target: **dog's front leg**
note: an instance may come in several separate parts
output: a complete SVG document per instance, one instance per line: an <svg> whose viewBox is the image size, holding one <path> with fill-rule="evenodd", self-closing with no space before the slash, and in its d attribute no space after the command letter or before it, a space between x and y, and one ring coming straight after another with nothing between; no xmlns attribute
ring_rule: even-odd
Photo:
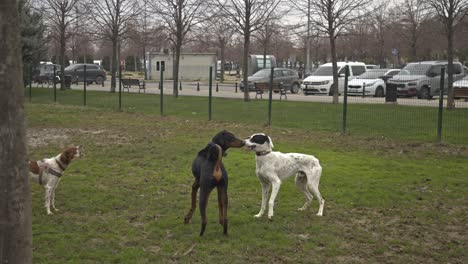
<svg viewBox="0 0 468 264"><path fill-rule="evenodd" d="M269 193L270 184L267 182L265 182L261 181L262 189L262 197L261 208L258 214L254 215L254 217L258 218L262 216L263 215L265 210L266 210L266 205Z"/></svg>
<svg viewBox="0 0 468 264"><path fill-rule="evenodd" d="M45 207L48 215L49 215L53 214L50 209L52 194L52 190L53 190L51 186L47 185L45 187Z"/></svg>
<svg viewBox="0 0 468 264"><path fill-rule="evenodd" d="M60 178L56 183L54 187L52 189L51 194L51 198L52 208L54 211L58 211L60 210L56 208L55 205L55 192L57 187L60 180Z"/></svg>
<svg viewBox="0 0 468 264"><path fill-rule="evenodd" d="M279 190L280 188L281 182L278 178L278 180L272 182L272 191L269 202L268 214L268 218L271 219L272 219L274 212L274 203Z"/></svg>

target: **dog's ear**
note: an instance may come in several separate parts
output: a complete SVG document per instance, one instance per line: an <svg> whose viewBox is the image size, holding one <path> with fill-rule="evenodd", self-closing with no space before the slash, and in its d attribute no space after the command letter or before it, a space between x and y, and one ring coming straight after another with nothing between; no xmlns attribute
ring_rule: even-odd
<svg viewBox="0 0 468 264"><path fill-rule="evenodd" d="M274 145L271 139L268 135L266 135L268 139L269 140L267 140L270 145L270 146L273 150L274 146Z"/></svg>
<svg viewBox="0 0 468 264"><path fill-rule="evenodd" d="M221 146L225 146L226 144L224 135L227 131L225 130L223 130L221 131L212 138L212 142L213 142Z"/></svg>

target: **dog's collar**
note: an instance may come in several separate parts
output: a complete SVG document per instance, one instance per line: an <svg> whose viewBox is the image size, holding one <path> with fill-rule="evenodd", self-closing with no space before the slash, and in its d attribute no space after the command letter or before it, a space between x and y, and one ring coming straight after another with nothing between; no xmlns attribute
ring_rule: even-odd
<svg viewBox="0 0 468 264"><path fill-rule="evenodd" d="M61 163L61 161L59 159L55 158L55 160L61 170L64 171L66 169L67 165Z"/></svg>
<svg viewBox="0 0 468 264"><path fill-rule="evenodd" d="M263 151L261 152L256 152L256 156L263 156L268 154L272 152L270 151Z"/></svg>

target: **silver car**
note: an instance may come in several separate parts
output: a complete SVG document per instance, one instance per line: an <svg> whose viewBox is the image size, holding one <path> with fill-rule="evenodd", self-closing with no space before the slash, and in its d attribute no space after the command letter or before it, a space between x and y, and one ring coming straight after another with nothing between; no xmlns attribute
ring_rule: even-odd
<svg viewBox="0 0 468 264"><path fill-rule="evenodd" d="M395 76L387 82L387 89L396 87L398 96L416 96L421 99L429 99L436 95L438 95L440 91L440 86L441 72L442 68L446 68L445 75L445 84L448 80L447 69L447 61L423 61L425 62L410 63L405 66L398 75ZM454 80L460 80L464 75L462 65L458 62L454 62L454 75L453 73Z"/></svg>

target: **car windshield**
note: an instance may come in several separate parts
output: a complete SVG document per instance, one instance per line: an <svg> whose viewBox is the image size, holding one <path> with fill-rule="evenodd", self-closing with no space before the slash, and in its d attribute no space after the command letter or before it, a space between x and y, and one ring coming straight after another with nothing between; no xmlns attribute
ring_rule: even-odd
<svg viewBox="0 0 468 264"><path fill-rule="evenodd" d="M409 64L403 68L400 72L399 75L425 75L430 68L432 66L428 64Z"/></svg>
<svg viewBox="0 0 468 264"><path fill-rule="evenodd" d="M358 76L360 77L357 78L362 79L376 79L385 74L387 70L369 70L371 71L366 71L366 72Z"/></svg>
<svg viewBox="0 0 468 264"><path fill-rule="evenodd" d="M72 65L71 65L65 68L66 71L70 70L74 70L72 69L76 68L76 64Z"/></svg>
<svg viewBox="0 0 468 264"><path fill-rule="evenodd" d="M320 66L317 70L312 73L311 76L331 76L333 75L333 71L332 66Z"/></svg>
<svg viewBox="0 0 468 264"><path fill-rule="evenodd" d="M271 69L264 69L262 70L261 70L252 75L252 77L269 77L270 75Z"/></svg>

